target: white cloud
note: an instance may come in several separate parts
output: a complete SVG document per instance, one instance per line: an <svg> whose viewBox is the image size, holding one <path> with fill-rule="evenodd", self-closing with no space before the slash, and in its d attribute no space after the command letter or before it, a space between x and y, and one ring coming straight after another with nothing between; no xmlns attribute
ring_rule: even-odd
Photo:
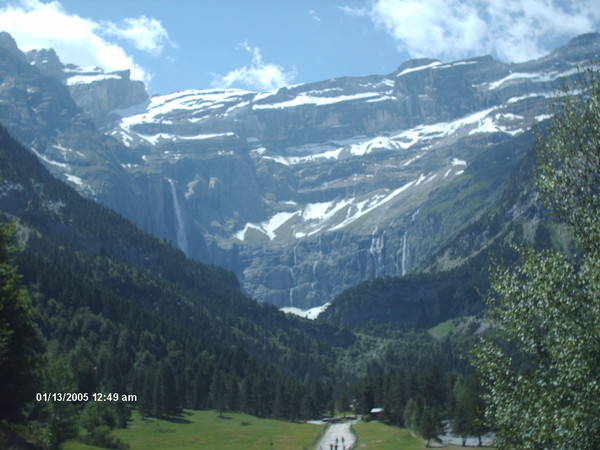
<svg viewBox="0 0 600 450"><path fill-rule="evenodd" d="M338 10L339 9L343 12L348 15L357 17L368 16L369 14L369 9L365 7L363 8L352 7L346 6L338 6Z"/></svg>
<svg viewBox="0 0 600 450"><path fill-rule="evenodd" d="M315 21L319 23L321 22L321 20L318 14L314 9L310 9L308 12L309 16Z"/></svg>
<svg viewBox="0 0 600 450"><path fill-rule="evenodd" d="M264 62L259 48L250 46L247 41L238 45L252 55L252 59L250 64L233 70L225 75L213 74L213 87L224 88L228 88L239 85L251 90L266 91L272 90L290 84L296 75L295 67L288 71L276 64Z"/></svg>
<svg viewBox="0 0 600 450"><path fill-rule="evenodd" d="M165 43L169 43L172 46L176 46L170 40L167 31L157 19L147 17L143 15L137 18L128 18L124 19L125 26L121 27L111 22L102 22L105 27L104 34L128 40L138 49L149 53L153 55L158 56L162 51Z"/></svg>
<svg viewBox="0 0 600 450"><path fill-rule="evenodd" d="M169 41L167 32L157 20L144 17L125 19L125 25L120 27L110 22L98 22L67 12L59 1L43 2L39 0L23 0L6 5L0 9L0 29L6 31L12 35L20 49L24 51L43 48L54 48L62 62L85 66L97 66L107 70L117 70L130 69L132 78L148 82L152 77L146 70L135 62L132 56L127 53L123 47L109 40L108 36L114 36L131 41L136 48L156 55L161 52L163 44Z"/></svg>
<svg viewBox="0 0 600 450"><path fill-rule="evenodd" d="M396 41L398 49L414 57L436 57L443 60L456 59L490 53L505 61L517 62L539 57L552 49L552 41L560 38L571 37L586 32L597 30L600 26L600 10L596 0L582 0L575 2L559 2L551 0L483 0L479 1L445 0L375 0L365 8L339 8L347 14L354 16L368 16L374 23L392 36Z"/></svg>

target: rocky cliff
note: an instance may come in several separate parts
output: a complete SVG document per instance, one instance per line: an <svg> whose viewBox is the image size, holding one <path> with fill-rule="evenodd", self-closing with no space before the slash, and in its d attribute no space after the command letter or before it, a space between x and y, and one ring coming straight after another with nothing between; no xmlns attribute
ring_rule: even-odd
<svg viewBox="0 0 600 450"><path fill-rule="evenodd" d="M576 76L577 66L600 52L599 34L581 36L542 59L520 64L504 64L487 56L448 63L427 59L406 61L391 74L333 79L260 93L237 90L191 90L146 98L126 73L107 73L55 64L48 51L27 54L31 63L25 72L38 75L18 85L19 96L38 89L51 102L69 95L75 102L64 99L65 129L45 127L47 144L37 147L39 155L54 172L72 182L80 190L127 216L146 230L177 243L189 256L234 270L250 296L278 305L307 308L325 303L345 288L374 277L409 273L484 213L509 179L506 175L524 153L527 145L514 143L536 122L547 118L547 106L563 79ZM2 53L2 75L19 63L13 50ZM128 93L122 96L110 83L119 83ZM78 134L69 124L78 122L86 131ZM86 116L102 127L102 133L85 121ZM73 83L77 76L87 77L88 83ZM53 83L51 89L41 88L39 83ZM0 111L0 122L12 119ZM474 171L488 176L473 177Z"/></svg>
<svg viewBox="0 0 600 450"><path fill-rule="evenodd" d="M42 73L60 80L67 86L70 94L76 104L93 118L97 125L101 126L109 124L119 116L114 113L149 100L143 82L131 80L129 69L109 72L97 67L82 68L71 64L63 65L52 48L28 51L25 56L28 62L38 68Z"/></svg>

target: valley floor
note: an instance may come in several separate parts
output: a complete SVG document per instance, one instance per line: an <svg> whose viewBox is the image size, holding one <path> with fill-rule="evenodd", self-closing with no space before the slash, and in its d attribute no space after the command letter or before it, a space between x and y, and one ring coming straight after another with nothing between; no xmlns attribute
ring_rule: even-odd
<svg viewBox="0 0 600 450"><path fill-rule="evenodd" d="M263 419L240 413L225 413L221 415L216 411L199 411L185 410L183 414L173 419L151 418L142 418L136 410L126 429L113 430L113 434L123 441L127 442L131 449L157 450L176 449L246 450L283 449L295 449L314 448L325 425L286 422L277 420ZM71 440L62 447L66 450L80 450L94 448Z"/></svg>
<svg viewBox="0 0 600 450"><path fill-rule="evenodd" d="M365 422L351 421L333 424L326 429L324 423L296 423L259 418L241 413L226 413L220 414L216 411L199 411L185 410L183 414L175 418L142 418L136 410L126 429L113 430L113 435L128 443L131 449L200 449L223 450L263 450L267 448L283 450L335 450L337 438L337 450L365 449L374 450L397 449L426 449L425 441L411 430L390 426L377 422ZM81 450L97 448L74 441L69 441L62 446L66 450ZM432 447L451 448L463 448L453 442L432 443Z"/></svg>

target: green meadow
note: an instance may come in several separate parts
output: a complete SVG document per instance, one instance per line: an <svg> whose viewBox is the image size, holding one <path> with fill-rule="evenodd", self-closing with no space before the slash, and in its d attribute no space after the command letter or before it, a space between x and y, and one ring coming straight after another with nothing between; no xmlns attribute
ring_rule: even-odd
<svg viewBox="0 0 600 450"><path fill-rule="evenodd" d="M143 418L135 410L127 429L117 429L112 432L116 437L128 443L131 449L163 450L168 449L260 450L270 449L311 450L315 449L326 426L303 423L297 423L259 418L241 413L224 413L220 415L215 411L198 411L186 410L177 418ZM358 438L356 449L381 450L420 450L426 448L425 441L412 430L390 426L377 422L359 422L352 427ZM66 450L81 450L97 448L74 441L69 441L62 446ZM460 448L448 445L441 448ZM441 447L433 442L432 446Z"/></svg>
<svg viewBox="0 0 600 450"><path fill-rule="evenodd" d="M353 426L353 430L358 437L358 448L373 449L373 450L402 449L413 450L425 448L425 442L419 435L408 429L389 426L378 422L368 422L370 423L361 422Z"/></svg>
<svg viewBox="0 0 600 450"><path fill-rule="evenodd" d="M241 413L223 413L221 417L217 411L197 411L185 410L183 414L173 419L143 418L135 410L127 429L113 430L113 434L130 445L130 449L214 449L218 450L265 449L313 449L325 426L303 423L296 423L259 418ZM64 450L76 450L95 448L73 441L64 444Z"/></svg>

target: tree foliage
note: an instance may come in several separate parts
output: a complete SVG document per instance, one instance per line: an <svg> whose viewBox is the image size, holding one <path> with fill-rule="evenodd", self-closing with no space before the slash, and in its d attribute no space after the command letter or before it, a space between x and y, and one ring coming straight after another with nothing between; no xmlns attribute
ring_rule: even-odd
<svg viewBox="0 0 600 450"><path fill-rule="evenodd" d="M559 94L559 100L553 105L551 127L547 134L538 136L537 148L539 167L536 181L545 203L556 216L572 227L573 234L585 252L600 253L600 227L598 226L600 206L600 75L598 71L598 61L592 61L585 69L581 70L574 86L564 85Z"/></svg>
<svg viewBox="0 0 600 450"><path fill-rule="evenodd" d="M529 249L521 249L521 261L512 268L499 268L493 278L492 287L495 294L489 297L490 313L496 324L503 342L483 340L474 354L474 361L482 376L487 407L486 417L499 427L497 446L502 448L597 448L600 436L600 222L600 82L594 65L580 72L577 85L565 87L553 109L554 114L549 131L538 140L537 149L540 166L536 181L545 203L556 217L571 226L573 236L579 245L579 253L571 258L554 251L535 252ZM526 364L516 364L520 357Z"/></svg>
<svg viewBox="0 0 600 450"><path fill-rule="evenodd" d="M488 431L484 423L484 405L480 393L481 390L477 379L472 378L467 380L459 379L456 384L455 389L456 403L452 420L452 432L462 437L462 445L465 446L467 437L472 436L478 436L481 445L481 436Z"/></svg>
<svg viewBox="0 0 600 450"><path fill-rule="evenodd" d="M10 226L1 226L0 231L0 419L16 421L22 418L23 407L34 399L34 394L38 386L40 362L37 334L32 317L30 298L20 284L20 279L15 268L10 259L13 248L14 227Z"/></svg>

